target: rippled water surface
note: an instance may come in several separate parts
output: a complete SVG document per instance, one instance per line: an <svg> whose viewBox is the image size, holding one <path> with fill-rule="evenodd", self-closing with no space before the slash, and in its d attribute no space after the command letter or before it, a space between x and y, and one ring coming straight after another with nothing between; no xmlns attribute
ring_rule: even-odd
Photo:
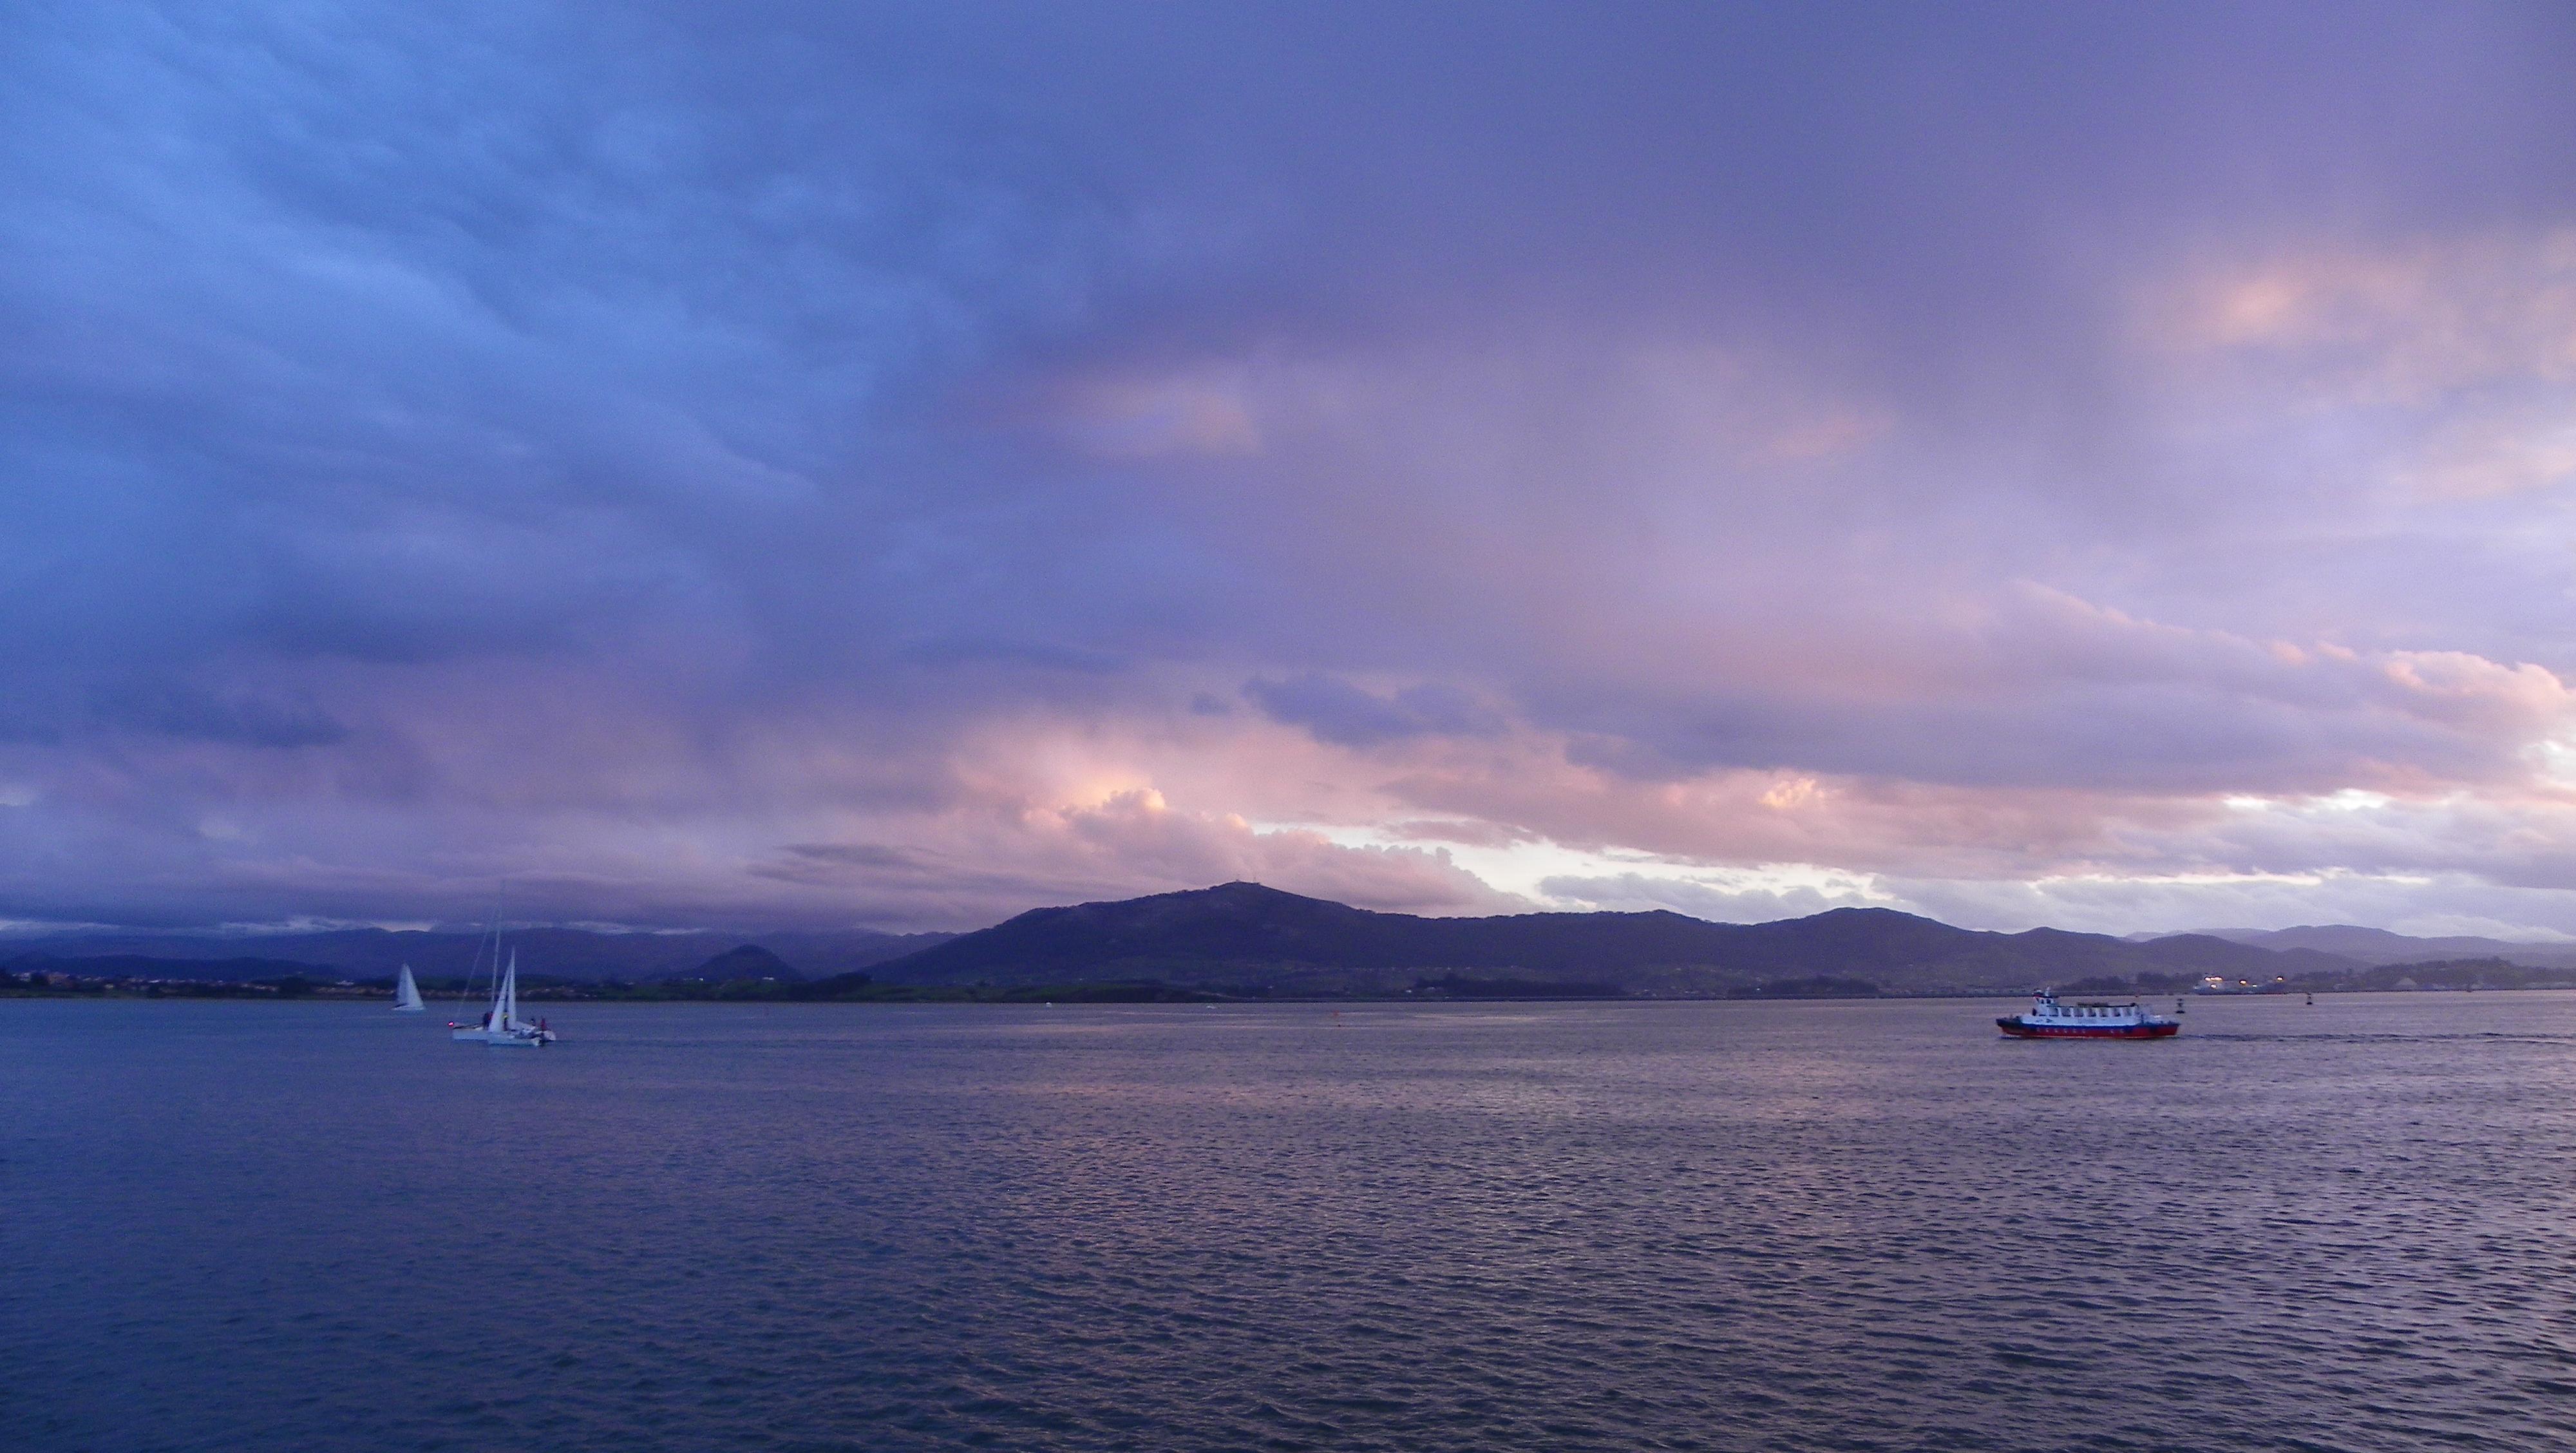
<svg viewBox="0 0 2576 1453"><path fill-rule="evenodd" d="M2178 1041L2110 1044L2002 1042L1986 1002L1399 1007L561 1006L562 1046L534 1053L453 1045L439 1027L352 1005L0 1001L0 1441L18 1449L2118 1449L2576 1447L2576 993L2194 1000Z"/></svg>

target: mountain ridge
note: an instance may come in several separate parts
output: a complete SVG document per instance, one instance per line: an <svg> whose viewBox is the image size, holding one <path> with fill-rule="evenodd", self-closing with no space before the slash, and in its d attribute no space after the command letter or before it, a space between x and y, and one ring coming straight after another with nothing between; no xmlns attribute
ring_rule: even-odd
<svg viewBox="0 0 2576 1453"><path fill-rule="evenodd" d="M65 958L112 957L172 961L172 977L199 977L202 964L247 957L282 960L360 980L390 979L405 962L424 978L464 978L485 935L469 932L369 928L276 933L229 934L70 932L0 939L0 959L37 955ZM897 935L868 930L795 930L759 936L713 930L676 933L616 932L566 928L528 928L507 931L504 944L519 951L522 973L582 982L663 980L697 972L711 959L752 942L809 976L842 976L953 938L937 933Z"/></svg>
<svg viewBox="0 0 2576 1453"><path fill-rule="evenodd" d="M2206 930L2205 934L2256 947L2313 949L2376 965L2444 959L2494 958L2531 967L2576 968L2576 942L2527 942L2466 935L2416 937L2354 924L2298 925L2280 930Z"/></svg>
<svg viewBox="0 0 2576 1453"><path fill-rule="evenodd" d="M1862 980L1892 992L2008 991L2097 981L2143 989L2180 988L2209 975L2258 983L2438 961L2495 960L2540 969L2576 969L2576 945L2520 944L2481 938L2418 939L2350 925L2114 937L2044 927L2012 934L1966 929L1886 908L1843 908L1769 923L1723 924L1666 910L1533 913L1450 919L1380 912L1240 881L1173 893L1034 909L975 933L894 935L870 930L658 933L539 927L508 933L525 973L568 982L771 979L828 997L833 985L1018 986L1155 980L1219 992L1381 994L1417 989L1472 998L1503 982L1624 994L1700 995L1751 992L1804 980ZM0 960L29 955L167 961L172 978L215 973L215 965L252 957L360 980L388 979L406 961L425 978L462 978L481 934L358 929L246 934L76 932L0 938Z"/></svg>
<svg viewBox="0 0 2576 1453"><path fill-rule="evenodd" d="M2211 974L2262 979L2361 968L2356 960L2305 949L2270 950L2197 934L2140 942L2046 928L2011 935L1965 929L1885 908L1839 908L1807 918L1726 925L1663 910L1435 918L1376 912L1242 881L1175 893L1039 909L870 968L884 983L1016 985L1148 977L1188 986L1290 992L1386 992L1430 975L1469 973L1595 983L1628 994L1720 994L1823 974L1859 978L1899 992L2012 990L2087 978L2186 983Z"/></svg>

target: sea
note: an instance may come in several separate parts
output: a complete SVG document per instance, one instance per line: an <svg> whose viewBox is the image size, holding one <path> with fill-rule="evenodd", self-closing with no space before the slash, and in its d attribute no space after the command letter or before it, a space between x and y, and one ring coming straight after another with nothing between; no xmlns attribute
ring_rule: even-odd
<svg viewBox="0 0 2576 1453"><path fill-rule="evenodd" d="M352 1003L0 1000L0 1444L15 1450L1863 1450L2556 1449L2576 1447L2576 992L2193 998L2171 1042L2006 1042L1999 1000L1069 1007L546 1005L562 1043L536 1052L451 1044L442 1021Z"/></svg>

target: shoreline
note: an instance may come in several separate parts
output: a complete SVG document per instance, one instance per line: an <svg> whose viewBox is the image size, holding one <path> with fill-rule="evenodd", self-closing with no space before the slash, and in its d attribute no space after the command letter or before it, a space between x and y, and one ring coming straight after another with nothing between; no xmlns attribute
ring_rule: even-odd
<svg viewBox="0 0 2576 1453"><path fill-rule="evenodd" d="M1009 988L997 986L877 986L885 992L823 996L786 993L574 992L521 990L522 1002L570 1005L672 1004L804 1006L938 1004L1065 1007L1158 1005L1257 1006L1269 1005L1458 1006L1485 1004L1542 1004L1986 1002L2028 998L2027 988L1982 988L1826 994L1777 993L1540 995L1346 994L1227 994L1169 985L1112 982ZM274 985L166 982L141 985L0 986L0 1000L339 1004L384 1008L391 1003L390 990L366 986L314 985L290 991ZM2286 999L2321 996L2569 992L2575 985L2543 985L2477 989L2436 986L2401 988L2375 986L2180 994L2182 1000ZM469 1014L484 998L433 997L425 1019L443 1003ZM424 994L453 995L455 990L424 987ZM2152 992L2132 996L2142 1001L2168 996Z"/></svg>

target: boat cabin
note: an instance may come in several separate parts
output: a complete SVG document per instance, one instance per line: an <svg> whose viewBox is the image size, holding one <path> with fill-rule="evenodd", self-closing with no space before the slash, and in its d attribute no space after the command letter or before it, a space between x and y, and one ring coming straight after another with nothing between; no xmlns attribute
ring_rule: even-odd
<svg viewBox="0 0 2576 1453"><path fill-rule="evenodd" d="M2048 989L2035 994L2032 1008L2021 1017L2025 1023L2036 1026L2098 1027L2107 1028L2139 1025L2147 1022L2149 1017L2140 1002L2080 1001L2069 1003L2060 1000Z"/></svg>

